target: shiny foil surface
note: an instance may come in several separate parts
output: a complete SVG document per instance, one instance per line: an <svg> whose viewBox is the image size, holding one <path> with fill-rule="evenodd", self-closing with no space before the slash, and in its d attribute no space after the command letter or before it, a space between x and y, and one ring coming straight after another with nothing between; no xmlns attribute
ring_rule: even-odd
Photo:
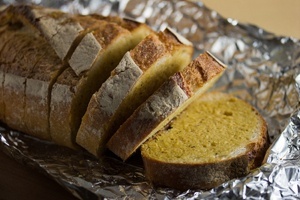
<svg viewBox="0 0 300 200"><path fill-rule="evenodd" d="M257 108L266 120L268 124L268 130L272 143L271 147L265 158L266 163L243 178L232 180L208 191L196 190L178 191L171 188L160 188L152 186L145 178L141 160L138 155L124 163L112 155L97 160L84 151L74 151L51 143L38 140L18 132L13 131L3 125L0 127L1 149L7 154L26 165L32 166L52 178L80 199L192 199L300 199L300 108L299 104L300 94L300 41L289 37L279 37L260 28L249 24L242 24L233 19L225 19L214 11L207 8L199 1L195 2L163 0L127 0L123 1L113 0L109 1L91 0L69 0L55 1L39 0L25 1L0 0L0 5L15 3L31 3L58 8L68 12L85 14L92 13L97 13L105 15L118 15L147 23L156 30L161 30L168 26L174 29L187 38L194 44L196 51L195 56L203 51L209 51L229 67L226 72L213 89L231 93L245 100Z"/></svg>

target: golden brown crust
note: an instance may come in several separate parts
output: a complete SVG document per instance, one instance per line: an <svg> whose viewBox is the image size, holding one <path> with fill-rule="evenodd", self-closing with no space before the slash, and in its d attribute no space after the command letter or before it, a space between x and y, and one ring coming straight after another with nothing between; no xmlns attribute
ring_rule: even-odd
<svg viewBox="0 0 300 200"><path fill-rule="evenodd" d="M250 150L248 154L249 166L250 169L253 169L258 167L261 166L262 163L265 157L266 152L270 145L270 142L268 134L266 121L263 118L259 113L255 110L259 119L259 122L262 123L260 131L260 139L256 144L252 144L252 147L249 148Z"/></svg>
<svg viewBox="0 0 300 200"><path fill-rule="evenodd" d="M151 34L142 41L132 50L130 52L131 57L140 68L141 70L146 71L150 66L167 53L167 51L165 47L165 44L160 41L159 37L155 34Z"/></svg>
<svg viewBox="0 0 300 200"><path fill-rule="evenodd" d="M202 189L207 190L217 186L228 180L244 176L248 174L248 159L246 155L244 155L237 158L226 160L216 163L191 164L183 163L165 163L160 161L154 160L145 156L142 156L146 173L146 177L153 183L157 186L169 187L181 190L194 189Z"/></svg>
<svg viewBox="0 0 300 200"><path fill-rule="evenodd" d="M203 86L203 84L210 80L218 74L224 71L225 67L224 67L217 62L216 62L214 58L212 57L207 53L208 52L204 53L199 56L189 64L189 67L187 67L182 71L177 73L173 76L171 78L181 87L183 91L185 91L187 95L192 96L198 89L199 88Z"/></svg>
<svg viewBox="0 0 300 200"><path fill-rule="evenodd" d="M223 65L221 65L213 58L207 53L203 53L202 55L197 57L191 64L191 67L187 68L181 72L183 78L188 86L190 92L194 93L200 87L206 82L208 81L224 70L224 67L219 67Z"/></svg>
<svg viewBox="0 0 300 200"><path fill-rule="evenodd" d="M174 48L177 48L177 46L181 46L182 44L178 39L170 30L166 29L165 31L161 32L158 33L158 35L160 39L164 44L165 42L166 48L167 46L168 51L173 51Z"/></svg>

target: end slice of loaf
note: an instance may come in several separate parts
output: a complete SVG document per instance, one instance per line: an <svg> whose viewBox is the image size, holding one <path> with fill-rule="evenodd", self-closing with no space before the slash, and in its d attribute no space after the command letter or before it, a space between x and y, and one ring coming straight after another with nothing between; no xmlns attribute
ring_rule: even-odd
<svg viewBox="0 0 300 200"><path fill-rule="evenodd" d="M205 53L200 55L194 60L182 71L175 74L168 80L152 95L125 121L109 141L107 145L109 149L121 158L125 160L131 155L150 137L162 128L174 117L182 111L185 107L211 87L219 78L223 73L226 67L218 61L209 53Z"/></svg>
<svg viewBox="0 0 300 200"><path fill-rule="evenodd" d="M214 92L204 94L204 95L194 101L179 115L153 137L143 144L141 148L141 152L144 163L146 175L150 181L157 185L175 188L182 190L191 189L209 189L217 186L226 181L247 175L249 171L261 165L266 151L269 145L266 123L261 115L249 104L229 94Z"/></svg>
<svg viewBox="0 0 300 200"><path fill-rule="evenodd" d="M133 50L127 52L108 80L102 86L92 97L85 115L84 116L79 130L77 135L76 142L93 154L97 156L101 155L105 147L108 140L120 125L132 114L134 110L152 94L162 83L175 73L183 69L190 61L193 54L193 46L189 43L183 43L179 40L176 35L171 32L168 29L157 34L153 33L140 42Z"/></svg>

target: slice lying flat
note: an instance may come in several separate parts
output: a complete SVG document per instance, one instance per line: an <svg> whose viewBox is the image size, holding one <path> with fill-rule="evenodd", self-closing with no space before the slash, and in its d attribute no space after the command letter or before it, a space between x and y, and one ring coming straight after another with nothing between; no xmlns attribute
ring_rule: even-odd
<svg viewBox="0 0 300 200"><path fill-rule="evenodd" d="M226 67L220 63L209 53L205 53L200 55L194 60L182 71L177 73L170 78L152 95L139 107L134 112L121 126L108 142L108 148L122 159L125 160L131 155L150 137L162 128L173 118L183 110L183 109L207 90L216 82L223 73Z"/></svg>
<svg viewBox="0 0 300 200"><path fill-rule="evenodd" d="M153 33L140 42L139 45L129 52L127 52L119 64L108 79L97 92L93 95L82 121L82 122L75 141L96 156L101 155L109 138L128 117L132 114L134 110L152 94L162 83L175 73L183 69L190 61L193 54L193 49L192 45L167 29L163 32L157 34Z"/></svg>
<svg viewBox="0 0 300 200"><path fill-rule="evenodd" d="M261 165L266 151L269 144L266 123L260 114L249 104L231 95L222 93L213 92L204 95L190 104L185 110L172 121L162 130L142 145L141 150L147 177L157 185L175 188L183 190L196 188L205 189L209 189L231 179L247 175L249 171Z"/></svg>

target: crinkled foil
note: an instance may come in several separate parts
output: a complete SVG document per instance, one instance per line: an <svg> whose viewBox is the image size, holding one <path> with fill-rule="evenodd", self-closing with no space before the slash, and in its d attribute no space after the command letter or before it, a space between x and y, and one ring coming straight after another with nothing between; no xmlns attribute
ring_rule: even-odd
<svg viewBox="0 0 300 200"><path fill-rule="evenodd" d="M213 89L232 93L247 101L256 107L267 121L272 144L265 159L266 163L243 178L232 180L208 191L196 190L179 191L169 188L160 188L154 187L146 180L140 159L138 156L125 164L112 156L107 157L97 160L85 152L74 151L35 139L2 126L0 133L1 141L0 145L2 150L25 165L29 165L47 174L78 198L83 199L120 199L215 199L219 198L226 199L300 199L300 112L299 105L300 83L300 42L293 38L277 36L258 27L247 24L242 24L233 19L225 19L214 11L208 9L200 2L152 0L147 1L135 0L118 1L78 0L47 1L45 0L19 1L1 0L0 4L17 3L33 3L61 9L68 12L85 14L92 13L99 13L105 15L119 15L136 19L147 23L157 31L169 25L195 44L196 54L206 50L211 52L228 66L226 73Z"/></svg>

